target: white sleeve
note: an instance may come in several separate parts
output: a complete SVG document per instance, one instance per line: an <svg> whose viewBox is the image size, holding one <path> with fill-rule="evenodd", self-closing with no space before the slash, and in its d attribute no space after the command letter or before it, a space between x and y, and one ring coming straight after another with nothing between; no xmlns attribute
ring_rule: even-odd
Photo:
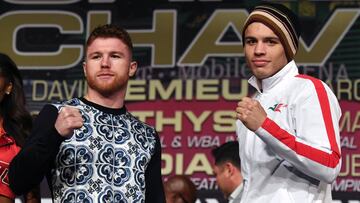
<svg viewBox="0 0 360 203"><path fill-rule="evenodd" d="M304 78L311 81L307 87L306 92L306 96L299 100L295 106L294 112L295 134L292 134L283 129L279 124L267 117L260 128L255 131L258 136L271 147L274 152L291 164L298 170L316 179L330 183L334 181L340 171L341 165L340 140L339 129L339 121L341 114L340 108L336 98L329 88L322 81L312 78Z"/></svg>

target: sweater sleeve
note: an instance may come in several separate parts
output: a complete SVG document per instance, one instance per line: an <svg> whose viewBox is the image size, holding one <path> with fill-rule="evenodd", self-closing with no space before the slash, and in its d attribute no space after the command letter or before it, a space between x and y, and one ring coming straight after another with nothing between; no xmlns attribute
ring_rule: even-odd
<svg viewBox="0 0 360 203"><path fill-rule="evenodd" d="M147 203L154 202L161 203L165 203L165 198L162 179L161 172L161 146L160 141L158 135L156 135L155 153L153 155L146 170L145 175L146 188L145 201Z"/></svg>
<svg viewBox="0 0 360 203"><path fill-rule="evenodd" d="M14 158L10 164L9 171L9 180L11 189L12 189L16 195L24 194L29 191L41 182L45 174L49 172L58 151L61 143L64 139L59 135L54 126L58 113L56 107L49 105L45 105L34 122L34 128L29 138L19 153Z"/></svg>
<svg viewBox="0 0 360 203"><path fill-rule="evenodd" d="M302 76L311 81L307 87L307 91L300 93L303 95L295 105L292 117L295 128L293 132L288 131L285 127L281 126L281 122L275 121L268 117L264 122L260 128L254 132L271 147L273 151L285 160L290 163L298 170L318 180L330 183L334 181L340 171L341 165L340 142L339 127L338 123L341 115L341 111L336 98L328 87L319 80Z"/></svg>

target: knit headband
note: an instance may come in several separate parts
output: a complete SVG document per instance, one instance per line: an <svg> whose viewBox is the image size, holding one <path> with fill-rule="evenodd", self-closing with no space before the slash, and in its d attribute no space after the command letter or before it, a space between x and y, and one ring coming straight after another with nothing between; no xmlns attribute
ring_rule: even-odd
<svg viewBox="0 0 360 203"><path fill-rule="evenodd" d="M298 43L301 31L300 24L296 15L289 9L281 4L277 4L266 2L255 7L253 11L249 15L245 22L242 34L244 40L246 27L254 22L260 22L264 24L270 28L279 38L281 42L284 47L285 51L288 61L292 60L297 51L298 47Z"/></svg>

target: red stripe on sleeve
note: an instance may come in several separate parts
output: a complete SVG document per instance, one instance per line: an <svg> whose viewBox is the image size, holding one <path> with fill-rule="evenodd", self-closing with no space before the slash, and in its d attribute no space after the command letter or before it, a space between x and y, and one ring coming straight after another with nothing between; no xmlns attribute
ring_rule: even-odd
<svg viewBox="0 0 360 203"><path fill-rule="evenodd" d="M336 141L334 127L332 120L331 115L330 107L328 97L325 89L323 85L320 80L304 75L298 75L297 77L301 78L308 79L314 84L319 101L326 130L331 148L331 155L325 152L302 143L296 141L295 137L279 127L275 122L268 118L267 117L265 121L262 126L262 127L280 141L296 152L298 154L308 158L321 164L328 167L335 168L339 162L341 155Z"/></svg>
<svg viewBox="0 0 360 203"><path fill-rule="evenodd" d="M298 75L297 77L308 79L314 84L317 94L322 112L323 117L329 141L331 145L331 150L336 152L340 158L340 151L336 142L335 134L334 130L334 126L332 121L331 112L328 96L324 87L321 81L312 77L305 75Z"/></svg>
<svg viewBox="0 0 360 203"><path fill-rule="evenodd" d="M262 125L262 127L277 139L284 144L290 148L298 154L303 156L309 159L328 167L335 168L337 165L339 161L339 155L334 151L330 154L302 143L296 141L295 136L292 135L278 126L275 122L268 118L266 118L266 119Z"/></svg>

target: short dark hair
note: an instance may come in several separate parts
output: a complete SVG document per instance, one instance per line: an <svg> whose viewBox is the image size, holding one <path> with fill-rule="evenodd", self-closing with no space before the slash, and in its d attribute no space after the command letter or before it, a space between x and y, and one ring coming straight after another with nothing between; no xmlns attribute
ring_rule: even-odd
<svg viewBox="0 0 360 203"><path fill-rule="evenodd" d="M236 167L239 169L241 168L239 152L239 143L236 141L230 141L226 143L225 143L220 146L215 148L212 150L212 154L215 160L215 165L220 165L226 162L230 162Z"/></svg>
<svg viewBox="0 0 360 203"><path fill-rule="evenodd" d="M86 44L86 48L90 46L93 41L98 38L117 38L121 40L129 49L131 54L133 50L133 48L132 41L130 36L127 31L123 28L117 25L111 24L106 24L97 27L93 30L87 40Z"/></svg>

